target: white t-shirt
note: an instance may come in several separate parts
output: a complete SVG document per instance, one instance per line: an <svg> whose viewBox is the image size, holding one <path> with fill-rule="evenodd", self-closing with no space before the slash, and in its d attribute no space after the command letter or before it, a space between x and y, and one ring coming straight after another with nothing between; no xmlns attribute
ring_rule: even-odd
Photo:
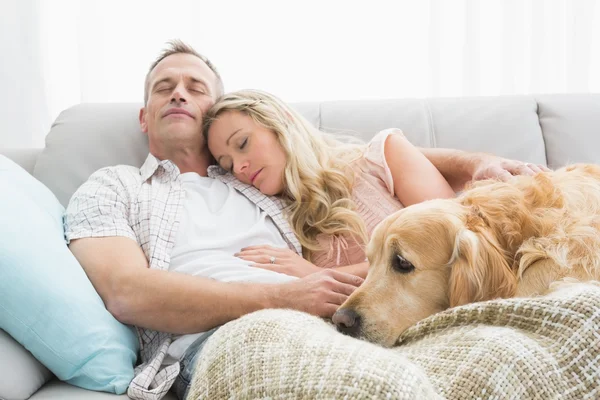
<svg viewBox="0 0 600 400"><path fill-rule="evenodd" d="M281 283L297 279L294 277L250 266L251 262L232 256L244 247L265 244L275 247L288 248L279 231L269 216L239 192L220 181L190 172L181 175L185 192L184 211L171 257L169 271L211 278L219 281L234 282ZM164 364L180 360L186 350L201 333L178 336L170 345Z"/></svg>

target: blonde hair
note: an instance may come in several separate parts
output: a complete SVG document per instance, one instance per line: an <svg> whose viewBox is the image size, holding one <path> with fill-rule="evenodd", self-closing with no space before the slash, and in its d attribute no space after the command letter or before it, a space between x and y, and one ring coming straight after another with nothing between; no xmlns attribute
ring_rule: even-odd
<svg viewBox="0 0 600 400"><path fill-rule="evenodd" d="M310 260L313 251L321 250L317 240L317 235L322 234L335 236L350 235L366 244L367 235L364 222L355 211L355 205L352 199L352 190L354 182L354 171L351 164L364 154L365 145L355 143L345 143L314 127L301 115L278 98L268 93L255 90L243 90L224 95L205 115L203 132L207 140L210 125L225 111L238 111L250 116L254 122L263 126L275 133L286 154L287 161L284 173L284 190L281 196L287 204L286 212L291 225L304 249L304 256Z"/></svg>
<svg viewBox="0 0 600 400"><path fill-rule="evenodd" d="M176 54L189 54L197 57L204 62L215 75L217 79L217 91L216 96L218 97L223 95L224 89L222 79L214 64L206 57L197 52L194 48L178 39L168 41L167 46L159 55L151 65L145 77L144 98L144 104L147 105L149 94L150 74L161 61L167 57Z"/></svg>

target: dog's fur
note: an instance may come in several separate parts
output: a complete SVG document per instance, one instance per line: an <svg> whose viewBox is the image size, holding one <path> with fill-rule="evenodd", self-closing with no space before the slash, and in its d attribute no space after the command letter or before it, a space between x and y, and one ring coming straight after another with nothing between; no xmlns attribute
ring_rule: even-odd
<svg viewBox="0 0 600 400"><path fill-rule="evenodd" d="M541 173L535 176L515 176L509 182L489 181L478 182L455 199L429 201L406 208L391 215L378 225L367 248L370 268L366 281L339 309L355 311L361 325L355 335L388 346L395 344L401 333L417 321L450 307L497 298L538 295L547 291L552 282L566 278L589 280L600 278L600 165L574 165L556 171ZM399 271L391 266L397 254L415 266L411 272Z"/></svg>

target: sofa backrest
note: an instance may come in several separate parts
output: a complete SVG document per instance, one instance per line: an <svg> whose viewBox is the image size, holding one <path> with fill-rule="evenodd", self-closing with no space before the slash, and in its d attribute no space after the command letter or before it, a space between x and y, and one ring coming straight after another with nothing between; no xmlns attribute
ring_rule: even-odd
<svg viewBox="0 0 600 400"><path fill-rule="evenodd" d="M393 127L402 129L408 138L417 146L454 148L472 151L482 151L530 162L548 165L554 168L573 162L600 162L600 94L574 95L514 96L470 98L408 99L361 101L343 101L293 104L311 123L326 131L349 133L368 141L379 130ZM62 112L53 125L46 139L46 145L36 160L33 174L54 192L63 205L67 204L72 194L93 172L101 167L120 164L141 166L148 152L147 137L140 131L138 116L141 103L109 104L79 104Z"/></svg>

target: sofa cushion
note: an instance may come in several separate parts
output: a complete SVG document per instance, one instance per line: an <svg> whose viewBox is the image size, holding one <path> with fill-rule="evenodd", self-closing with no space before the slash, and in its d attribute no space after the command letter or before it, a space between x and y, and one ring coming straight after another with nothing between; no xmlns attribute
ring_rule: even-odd
<svg viewBox="0 0 600 400"><path fill-rule="evenodd" d="M0 360L0 398L8 400L23 400L27 399L40 388L43 384L49 380L52 375L50 371L46 368L37 360L24 348L5 332L0 329L0 351L1 355Z"/></svg>
<svg viewBox="0 0 600 400"><path fill-rule="evenodd" d="M421 147L437 147L486 152L509 158L540 164L546 164L544 142L537 115L537 105L534 98L528 96L496 97L415 99L401 99L358 101L335 101L322 103L319 120L321 129L335 132L340 131L352 133L366 141L371 139L375 132L388 128L400 128L413 145Z"/></svg>
<svg viewBox="0 0 600 400"><path fill-rule="evenodd" d="M117 395L100 392L89 391L82 389L54 380L53 380L48 383L32 396L29 400L131 400L127 395ZM160 400L177 400L177 398L173 392L169 392Z"/></svg>
<svg viewBox="0 0 600 400"><path fill-rule="evenodd" d="M49 190L15 163L4 156L0 157L0 235L0 327L28 350L60 379L84 388L119 393L124 393L132 377L138 346L137 337L133 329L117 322L107 310L79 264L65 244L62 220L63 208Z"/></svg>
<svg viewBox="0 0 600 400"><path fill-rule="evenodd" d="M79 186L94 172L103 167L120 164L141 166L148 154L147 136L142 133L137 119L141 104L132 103L124 104L112 103L110 104L81 104L70 108L62 112L53 124L51 130L46 138L46 145L36 162L33 175L50 189L56 196L63 206L67 205L70 198Z"/></svg>
<svg viewBox="0 0 600 400"><path fill-rule="evenodd" d="M142 105L137 103L114 103L108 104L88 103L74 106L62 112L54 123L46 139L46 146L38 157L32 174L53 191L63 206L67 205L70 198L79 186L85 182L92 173L103 167L121 164L141 167L149 152L147 137L141 132L138 120L139 111ZM314 103L301 103L294 106L316 126L319 118L319 106Z"/></svg>
<svg viewBox="0 0 600 400"><path fill-rule="evenodd" d="M575 94L571 95L552 95L538 96L539 114L539 122L543 132L546 148L548 163L551 168L558 168L567 164L583 162L588 163L600 163L600 155L598 151L600 147L600 94Z"/></svg>

